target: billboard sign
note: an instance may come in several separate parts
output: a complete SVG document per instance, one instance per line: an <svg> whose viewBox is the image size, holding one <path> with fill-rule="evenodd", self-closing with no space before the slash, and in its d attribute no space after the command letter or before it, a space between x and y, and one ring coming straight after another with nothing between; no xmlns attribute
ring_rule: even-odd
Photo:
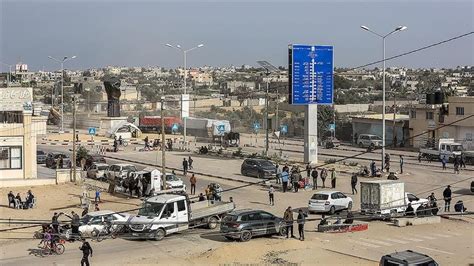
<svg viewBox="0 0 474 266"><path fill-rule="evenodd" d="M289 45L289 100L290 104L298 105L317 104L333 104L333 46L297 45Z"/></svg>

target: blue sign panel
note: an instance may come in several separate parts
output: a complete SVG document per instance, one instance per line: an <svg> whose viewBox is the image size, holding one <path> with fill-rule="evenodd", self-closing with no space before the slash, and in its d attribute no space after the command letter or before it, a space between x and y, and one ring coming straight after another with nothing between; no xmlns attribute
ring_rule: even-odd
<svg viewBox="0 0 474 266"><path fill-rule="evenodd" d="M333 46L291 45L289 51L289 99L291 104L299 105L314 104L333 104Z"/></svg>
<svg viewBox="0 0 474 266"><path fill-rule="evenodd" d="M260 127L260 123L256 121L255 121L253 125L254 132L257 133L259 131Z"/></svg>
<svg viewBox="0 0 474 266"><path fill-rule="evenodd" d="M177 132L179 128L179 125L175 123L174 125L173 123L172 129L171 127L172 132Z"/></svg>
<svg viewBox="0 0 474 266"><path fill-rule="evenodd" d="M96 128L95 127L91 127L87 129L89 130L88 131L89 135L96 135Z"/></svg>
<svg viewBox="0 0 474 266"><path fill-rule="evenodd" d="M288 125L282 125L280 126L280 130L283 134L287 134L288 132Z"/></svg>
<svg viewBox="0 0 474 266"><path fill-rule="evenodd" d="M336 124L332 123L328 125L329 130L331 131L335 131L335 125Z"/></svg>
<svg viewBox="0 0 474 266"><path fill-rule="evenodd" d="M224 133L225 131L225 125L221 124L223 125L219 125L218 124L217 129L219 133Z"/></svg>

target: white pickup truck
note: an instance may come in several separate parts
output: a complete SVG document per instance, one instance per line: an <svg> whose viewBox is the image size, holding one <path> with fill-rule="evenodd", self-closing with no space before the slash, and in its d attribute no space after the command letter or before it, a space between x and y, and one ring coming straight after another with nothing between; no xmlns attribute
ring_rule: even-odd
<svg viewBox="0 0 474 266"><path fill-rule="evenodd" d="M456 156L461 156L463 149L462 143L458 143L454 142L454 139L440 139L437 147L431 148L420 148L420 152L421 156L427 159L431 159L440 160L445 157L448 160L453 160Z"/></svg>
<svg viewBox="0 0 474 266"><path fill-rule="evenodd" d="M194 227L206 226L211 229L216 228L219 222L224 215L235 209L235 205L233 202L209 201L191 202L186 194L182 195L176 194L164 194L152 197L146 199L138 213L138 215L128 220L127 224L128 230L132 237L139 238L161 240L167 235L185 230Z"/></svg>
<svg viewBox="0 0 474 266"><path fill-rule="evenodd" d="M361 214L373 215L381 217L387 217L394 216L398 213L403 213L406 209L410 202L415 212L423 204L428 204L428 199L421 199L410 193L404 191L404 183L400 181L384 180L376 180L374 181L366 181L360 182L361 190Z"/></svg>

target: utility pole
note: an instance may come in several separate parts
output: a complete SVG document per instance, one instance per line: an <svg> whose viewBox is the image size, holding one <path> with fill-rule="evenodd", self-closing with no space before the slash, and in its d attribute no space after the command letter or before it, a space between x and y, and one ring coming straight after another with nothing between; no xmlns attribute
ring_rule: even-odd
<svg viewBox="0 0 474 266"><path fill-rule="evenodd" d="M276 106L276 130L278 131L280 130L279 121L279 91L277 87L277 91Z"/></svg>
<svg viewBox="0 0 474 266"><path fill-rule="evenodd" d="M161 98L161 110L160 114L161 118L161 126L162 144L162 148L161 146L162 154L162 178L164 178L166 174L166 167L165 152L166 148L165 141L165 134L164 115L164 102L165 98L163 95Z"/></svg>
<svg viewBox="0 0 474 266"><path fill-rule="evenodd" d="M73 135L72 133L73 143L72 165L73 171L73 182L76 182L76 103L78 95L77 97L76 93L73 97Z"/></svg>
<svg viewBox="0 0 474 266"><path fill-rule="evenodd" d="M265 156L269 157L268 156L269 144L269 125L268 120L269 112L268 108L269 108L268 100L269 86L269 82L268 78L269 72L267 72L266 92L265 105L265 120L266 118L265 125L265 137L266 141L265 146Z"/></svg>

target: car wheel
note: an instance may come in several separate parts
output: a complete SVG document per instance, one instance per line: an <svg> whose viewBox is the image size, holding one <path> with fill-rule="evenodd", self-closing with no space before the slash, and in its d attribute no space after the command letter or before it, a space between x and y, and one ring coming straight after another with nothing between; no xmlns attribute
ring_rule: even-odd
<svg viewBox="0 0 474 266"><path fill-rule="evenodd" d="M353 209L352 208L353 203L351 202L349 202L347 208L349 210Z"/></svg>
<svg viewBox="0 0 474 266"><path fill-rule="evenodd" d="M158 229L157 230L154 235L154 239L158 241L161 241L166 235L166 233L164 229L160 228Z"/></svg>
<svg viewBox="0 0 474 266"><path fill-rule="evenodd" d="M245 230L241 232L240 239L242 242L246 242L250 240L252 238L252 234L249 230Z"/></svg>
<svg viewBox="0 0 474 266"><path fill-rule="evenodd" d="M218 223L218 219L216 217L213 217L209 218L208 224L208 228L210 229L214 229L217 228Z"/></svg>
<svg viewBox="0 0 474 266"><path fill-rule="evenodd" d="M361 141L359 144L360 149L361 148L363 148L363 145Z"/></svg>
<svg viewBox="0 0 474 266"><path fill-rule="evenodd" d="M286 236L287 234L287 228L286 226L282 224L281 226L280 224L280 228L279 232L280 236Z"/></svg>
<svg viewBox="0 0 474 266"><path fill-rule="evenodd" d="M331 206L330 210L329 211L329 212L332 216L335 212L336 211L334 206Z"/></svg>
<svg viewBox="0 0 474 266"><path fill-rule="evenodd" d="M241 175L246 176L247 176L246 172L243 170L241 170Z"/></svg>

